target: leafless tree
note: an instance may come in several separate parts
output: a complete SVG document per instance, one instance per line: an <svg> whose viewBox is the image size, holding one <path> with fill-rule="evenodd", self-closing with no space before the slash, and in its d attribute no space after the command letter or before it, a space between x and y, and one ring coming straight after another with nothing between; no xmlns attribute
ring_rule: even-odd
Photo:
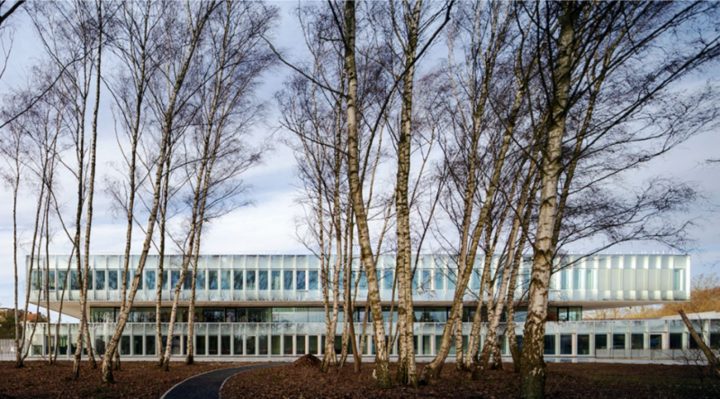
<svg viewBox="0 0 720 399"><path fill-rule="evenodd" d="M175 15L167 8L162 16L172 23L162 25L168 31L164 32L166 43L179 47L170 52L176 56L163 61L165 65L173 65L173 68L166 68L166 78L150 90L160 126L160 139L159 154L155 162L153 203L148 214L142 249L127 298L123 296L123 300L115 331L107 347L102 367L102 380L108 382L113 382L111 360L114 355L134 301L150 248L157 219L163 175L166 161L169 156L169 147L177 116L187 104L187 93L184 92L187 74L200 42L207 22L219 4L214 2L189 3L185 9L188 15ZM129 256L126 250L124 269L128 269ZM188 37L187 41L180 40L174 41L177 35Z"/></svg>
<svg viewBox="0 0 720 399"><path fill-rule="evenodd" d="M199 50L199 57L193 70L197 73L195 81L201 83L196 92L197 110L191 134L185 136L183 147L183 167L189 183L189 208L188 232L184 242L181 276L175 287L168 338L172 336L172 328L178 304L180 289L188 272L188 266L192 264L190 305L188 309L188 342L186 364L193 364L194 313L196 278L202 231L206 223L248 202L241 197L245 188L241 178L243 173L260 162L264 148L252 148L246 139L251 128L262 114L262 105L255 100L254 93L260 76L274 60L261 37L267 33L277 14L275 9L258 3L226 2L219 7L207 27L208 40ZM171 351L171 339L167 341L163 366L168 369Z"/></svg>
<svg viewBox="0 0 720 399"><path fill-rule="evenodd" d="M600 204L588 195L617 176L665 152L712 121L717 111L704 100L710 94L704 92L683 96L673 91L672 84L717 58L720 47L720 37L715 33L696 33L689 27L692 23L710 18L717 12L716 6L705 3L673 4L623 4L549 3L532 7L524 5L524 12L533 22L532 29L542 52L538 77L539 103L547 116L538 125L540 147L541 179L537 232L532 243L534 252L527 319L525 327L521 365L522 389L524 397L543 397L545 370L542 355L542 341L547 310L547 291L554 258L562 241L561 237L587 237L604 231L611 244L630 239L665 239L681 233L676 229L653 229L652 220L688 198L683 188L659 187L643 190L634 201L615 200ZM573 197L591 208L608 222L600 226L573 222L572 207L567 205ZM673 40L669 51L657 55L653 44ZM578 178L579 165L583 165L585 178ZM631 88L632 96L619 88Z"/></svg>

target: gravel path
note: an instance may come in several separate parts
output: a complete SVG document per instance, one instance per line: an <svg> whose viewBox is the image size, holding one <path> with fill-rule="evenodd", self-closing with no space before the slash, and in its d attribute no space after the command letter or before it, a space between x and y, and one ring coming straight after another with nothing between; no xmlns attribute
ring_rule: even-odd
<svg viewBox="0 0 720 399"><path fill-rule="evenodd" d="M171 399L220 398L220 390L224 382L229 378L240 372L257 369L279 366L280 364L275 364L261 364L238 367L216 370L199 374L182 381L174 386L163 395L160 399Z"/></svg>

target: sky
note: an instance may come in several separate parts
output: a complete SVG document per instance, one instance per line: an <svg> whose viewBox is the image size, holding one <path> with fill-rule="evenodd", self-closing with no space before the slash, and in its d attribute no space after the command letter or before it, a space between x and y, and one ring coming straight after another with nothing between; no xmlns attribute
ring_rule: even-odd
<svg viewBox="0 0 720 399"><path fill-rule="evenodd" d="M289 134L278 127L278 114L273 96L289 73L287 68L277 66L264 74L259 96L269 104L268 121L256 127L255 136L276 142L274 149L264 154L263 163L249 171L244 177L250 188L248 195L251 205L236 210L215 221L204 231L202 252L207 254L300 253L308 252L297 238L297 223L304 214L298 200L301 196L294 157L291 150L278 142ZM705 161L711 158L720 158L720 131L709 131L692 138L671 152L653 161L638 172L638 179L645 175L660 175L690 182L699 192L702 198L688 206L686 217L694 223L691 229L691 245L687 249L692 257L693 276L703 273L720 273L720 163L710 164ZM6 72L0 81L0 89L4 92L22 87L29 80L28 69L42 60L42 50L25 14L12 16L11 26L14 30L14 44ZM112 254L123 253L125 224L121 216L114 214L109 197L101 189L96 197L91 250L93 254ZM0 307L11 307L13 294L11 194L9 186L3 185L0 189L0 299ZM280 17L272 40L291 60L301 58L303 53L298 24L293 12L297 3L293 2L276 3L280 8ZM105 98L100 98L106 105L100 120L98 181L101 185L104 177L119 160L113 129L112 118ZM32 219L33 202L26 187L20 202L19 219L21 234L21 263L23 267ZM660 245L651 243L628 243L607 252L660 253L670 251ZM70 242L57 232L51 251L56 254L70 253ZM440 58L431 53L426 61L430 64L440 62ZM716 72L709 78L719 78Z"/></svg>

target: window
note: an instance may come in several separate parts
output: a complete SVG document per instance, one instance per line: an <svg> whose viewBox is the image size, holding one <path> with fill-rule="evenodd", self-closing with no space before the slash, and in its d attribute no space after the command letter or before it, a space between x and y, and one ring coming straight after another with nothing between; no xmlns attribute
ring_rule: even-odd
<svg viewBox="0 0 720 399"><path fill-rule="evenodd" d="M58 289L65 289L67 282L67 272L65 271L58 271Z"/></svg>
<svg viewBox="0 0 720 399"><path fill-rule="evenodd" d="M573 354L572 353L572 335L566 334L562 334L560 337L560 354L567 355Z"/></svg>
<svg viewBox="0 0 720 399"><path fill-rule="evenodd" d="M228 290L230 289L231 271L229 270L222 270L221 273L221 289L224 290Z"/></svg>
<svg viewBox="0 0 720 399"><path fill-rule="evenodd" d="M233 351L235 355L242 355L243 353L243 337L236 334L233 338L233 344L234 346Z"/></svg>
<svg viewBox="0 0 720 399"><path fill-rule="evenodd" d="M216 270L208 270L208 289L211 290L217 290L219 286L218 283L218 271Z"/></svg>
<svg viewBox="0 0 720 399"><path fill-rule="evenodd" d="M225 322L225 311L221 309L204 309L202 313L204 322Z"/></svg>
<svg viewBox="0 0 720 399"><path fill-rule="evenodd" d="M305 345L305 336L296 336L296 341L295 339L296 345L296 354L300 355L301 354L306 354Z"/></svg>
<svg viewBox="0 0 720 399"><path fill-rule="evenodd" d="M561 276L561 287L559 287L563 290L565 290L569 289L568 284L568 270L564 270L560 272Z"/></svg>
<svg viewBox="0 0 720 399"><path fill-rule="evenodd" d="M573 269L573 289L578 290L576 289L580 289L580 274L581 270L579 269Z"/></svg>
<svg viewBox="0 0 720 399"><path fill-rule="evenodd" d="M660 334L650 334L650 349L661 349L662 347L662 335Z"/></svg>
<svg viewBox="0 0 720 399"><path fill-rule="evenodd" d="M682 290L683 284L683 270L679 269L677 269L673 271L673 290Z"/></svg>
<svg viewBox="0 0 720 399"><path fill-rule="evenodd" d="M582 320L582 308L580 307L572 307L568 308L568 320L571 321L578 321Z"/></svg>
<svg viewBox="0 0 720 399"><path fill-rule="evenodd" d="M250 308L246 311L248 311L248 322L268 322L272 321L271 318L271 312L269 308Z"/></svg>
<svg viewBox="0 0 720 399"><path fill-rule="evenodd" d="M261 335L258 337L259 345L259 354L262 355L267 355L268 353L268 337L265 335Z"/></svg>
<svg viewBox="0 0 720 399"><path fill-rule="evenodd" d="M199 290L204 290L205 288L206 271L204 270L199 270L198 272L197 270L196 283L196 289Z"/></svg>
<svg viewBox="0 0 720 399"><path fill-rule="evenodd" d="M318 341L317 336L311 335L313 336L309 336L309 353L313 354L317 354L318 352Z"/></svg>
<svg viewBox="0 0 720 399"><path fill-rule="evenodd" d="M443 285L444 279L444 275L442 271L438 269L434 270L434 289L437 290L443 290L444 288L444 283Z"/></svg>
<svg viewBox="0 0 720 399"><path fill-rule="evenodd" d="M631 349L643 349L644 347L644 338L643 334L631 334Z"/></svg>
<svg viewBox="0 0 720 399"><path fill-rule="evenodd" d="M360 290L366 290L367 288L367 277L365 272L363 271L360 272L360 273L358 285Z"/></svg>
<svg viewBox="0 0 720 399"><path fill-rule="evenodd" d="M594 286L593 273L591 269L586 269L588 270L585 270L586 275L585 282L585 288L591 290L596 288Z"/></svg>
<svg viewBox="0 0 720 399"><path fill-rule="evenodd" d="M283 273L283 285L285 290L292 290L293 284L293 271L291 270L285 270Z"/></svg>
<svg viewBox="0 0 720 399"><path fill-rule="evenodd" d="M145 338L145 354L148 355L154 355L156 354L155 345L155 336L153 335L146 335Z"/></svg>
<svg viewBox="0 0 720 399"><path fill-rule="evenodd" d="M77 271L72 271L70 275L71 276L70 281L71 279L70 288L72 290L79 290L80 288L80 280ZM38 280L38 284L39 286L39 281ZM38 285L37 289L39 289ZM36 278L37 280L37 275Z"/></svg>
<svg viewBox="0 0 720 399"><path fill-rule="evenodd" d="M49 271L48 274L48 286L49 290L55 290L55 271ZM89 283L88 288L91 289L92 289L92 287Z"/></svg>
<svg viewBox="0 0 720 399"><path fill-rule="evenodd" d="M272 270L271 273L271 289L274 290L280 290L281 285L280 278L280 271L278 270Z"/></svg>
<svg viewBox="0 0 720 399"><path fill-rule="evenodd" d="M710 336L710 347L713 349L720 349L720 333L712 333L711 331Z"/></svg>
<svg viewBox="0 0 720 399"><path fill-rule="evenodd" d="M471 288L472 290L476 290L480 288L480 280L476 270L474 270L472 271L471 280Z"/></svg>
<svg viewBox="0 0 720 399"><path fill-rule="evenodd" d="M146 270L145 273L145 280L146 284L145 284L148 289L155 287L155 271L151 270Z"/></svg>
<svg viewBox="0 0 720 399"><path fill-rule="evenodd" d="M233 271L233 288L236 290L242 290L243 288L243 271L238 270L234 270L236 271Z"/></svg>
<svg viewBox="0 0 720 399"><path fill-rule="evenodd" d="M236 312L234 308L226 308L225 313L225 321L228 322L236 322Z"/></svg>
<svg viewBox="0 0 720 399"><path fill-rule="evenodd" d="M254 355L257 353L256 350L256 337L254 336L250 336L246 337L246 353L244 354L250 355Z"/></svg>
<svg viewBox="0 0 720 399"><path fill-rule="evenodd" d="M291 335L286 335L284 336L283 337L283 353L286 355L292 355L293 353L293 345L294 337Z"/></svg>
<svg viewBox="0 0 720 399"><path fill-rule="evenodd" d="M682 349L682 333L670 333L669 336L669 348L672 349Z"/></svg>
<svg viewBox="0 0 720 399"><path fill-rule="evenodd" d="M247 270L245 274L246 278L246 288L250 290L256 289L255 288L256 274L256 270L249 270L248 272Z"/></svg>
<svg viewBox="0 0 720 399"><path fill-rule="evenodd" d="M318 288L318 271L311 271L307 274L309 274L308 283L308 289L311 290L317 290Z"/></svg>
<svg viewBox="0 0 720 399"><path fill-rule="evenodd" d="M545 335L544 338L544 354L550 355L554 355L556 351L555 350L555 336L553 335Z"/></svg>
<svg viewBox="0 0 720 399"><path fill-rule="evenodd" d="M170 274L170 285L171 289L174 289L177 285L180 280L181 275L180 270L172 270Z"/></svg>
<svg viewBox="0 0 720 399"><path fill-rule="evenodd" d="M589 347L590 349L589 335L587 334L581 334L577 335L577 354L580 355L588 355L590 352Z"/></svg>
<svg viewBox="0 0 720 399"><path fill-rule="evenodd" d="M421 287L424 290L428 290L432 287L430 285L431 283L431 274L430 270L422 270Z"/></svg>
<svg viewBox="0 0 720 399"><path fill-rule="evenodd" d="M208 351L208 355L216 355L219 353L218 342L218 337L215 335L210 335L208 338L208 344L209 349Z"/></svg>
<svg viewBox="0 0 720 399"><path fill-rule="evenodd" d="M171 351L173 355L179 355L180 353L180 336L176 335L173 335L172 340L170 340L170 351ZM187 348L187 335L183 335L182 338L186 348Z"/></svg>
<svg viewBox="0 0 720 399"><path fill-rule="evenodd" d="M221 354L224 355L230 355L231 353L230 336L228 335L222 335L221 338Z"/></svg>
<svg viewBox="0 0 720 399"><path fill-rule="evenodd" d="M427 335L423 335L422 338L422 353L426 355L431 355L431 346L430 348L431 342L431 336Z"/></svg>
<svg viewBox="0 0 720 399"><path fill-rule="evenodd" d="M625 349L625 334L613 334L613 349L619 350L624 349Z"/></svg>
<svg viewBox="0 0 720 399"><path fill-rule="evenodd" d="M116 270L108 270L108 287L112 290L116 290L117 288L117 282L118 274L117 276L118 271Z"/></svg>
<svg viewBox="0 0 720 399"><path fill-rule="evenodd" d="M306 281L305 276L306 278L306 272L304 271L297 271L296 274L296 282L297 290L305 290L306 288Z"/></svg>
<svg viewBox="0 0 720 399"><path fill-rule="evenodd" d="M607 349L607 335L605 334L596 334L595 337L595 348L596 350L601 349Z"/></svg>
<svg viewBox="0 0 720 399"><path fill-rule="evenodd" d="M105 272L103 269L102 271L98 270L96 271L95 272L95 289L97 290L101 290L105 288Z"/></svg>
<svg viewBox="0 0 720 399"><path fill-rule="evenodd" d="M385 289L390 290L392 289L394 276L393 275L393 270L391 269L385 269L384 272L383 281L383 285Z"/></svg>
<svg viewBox="0 0 720 399"><path fill-rule="evenodd" d="M142 355L143 353L143 336L133 336L133 354L136 355Z"/></svg>
<svg viewBox="0 0 720 399"><path fill-rule="evenodd" d="M340 354L342 350L342 336L338 335L335 336L334 345L335 353L338 354ZM348 350L348 353L352 353L351 350ZM350 343L348 339L348 344Z"/></svg>
<svg viewBox="0 0 720 399"><path fill-rule="evenodd" d="M197 335L195 338L195 355L206 355L206 337L203 335Z"/></svg>
<svg viewBox="0 0 720 399"><path fill-rule="evenodd" d="M268 288L268 272L265 270L261 270L263 271L258 271L258 286L259 290L267 290ZM261 351L262 349L262 338L261 340Z"/></svg>

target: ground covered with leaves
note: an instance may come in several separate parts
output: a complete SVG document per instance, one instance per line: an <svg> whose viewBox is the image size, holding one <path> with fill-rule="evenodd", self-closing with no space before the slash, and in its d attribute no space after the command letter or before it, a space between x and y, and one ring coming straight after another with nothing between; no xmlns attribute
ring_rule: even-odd
<svg viewBox="0 0 720 399"><path fill-rule="evenodd" d="M24 368L16 369L13 362L0 362L0 398L146 398L158 398L177 383L193 375L210 370L237 366L237 363L217 362L199 362L188 367L181 362L172 362L170 371L166 372L158 368L154 362L122 362L121 369L114 371L115 383L109 384L101 382L100 363L97 369L93 369L84 360L81 370L81 377L77 380L71 379L72 361L63 361L51 366L41 361L27 361Z"/></svg>
<svg viewBox="0 0 720 399"><path fill-rule="evenodd" d="M427 385L416 388L396 387L384 390L377 388L372 375L372 365L364 364L360 374L354 374L352 364L325 374L313 362L303 361L297 364L240 373L228 380L222 390L222 399L235 398L408 398L414 397L433 398L497 398L518 397L520 377L512 371L512 365L506 365L504 370L486 372L477 380L472 380L468 373L456 371L453 363L444 367L441 378ZM692 366L585 363L549 363L546 396L553 398L687 398L720 398L720 379L712 377L702 369Z"/></svg>

